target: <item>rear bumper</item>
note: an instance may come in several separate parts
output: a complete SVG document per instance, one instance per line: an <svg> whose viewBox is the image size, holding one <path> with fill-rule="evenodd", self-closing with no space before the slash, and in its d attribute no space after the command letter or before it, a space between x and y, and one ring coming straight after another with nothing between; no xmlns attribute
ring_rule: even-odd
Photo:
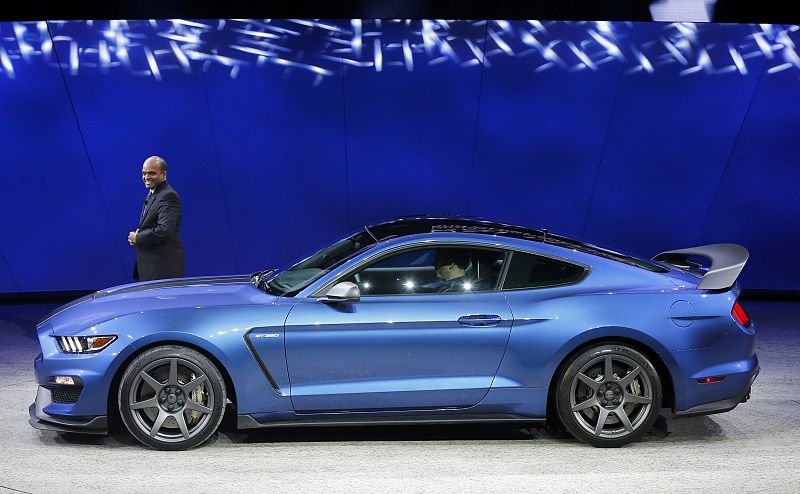
<svg viewBox="0 0 800 494"><path fill-rule="evenodd" d="M691 417L696 416L727 412L735 408L738 404L746 402L750 397L752 385L760 371L760 367L757 367L748 384L734 396L730 398L713 402L701 404L682 411L676 411L674 415L677 418Z"/></svg>
<svg viewBox="0 0 800 494"><path fill-rule="evenodd" d="M35 402L30 405L29 410L30 419L29 424L36 429L63 432L71 432L87 434L108 434L107 416L83 417L69 417L53 415L43 412L44 407L52 403L51 393L49 389L39 385Z"/></svg>
<svg viewBox="0 0 800 494"><path fill-rule="evenodd" d="M717 413L732 409L747 395L760 369L756 351L756 332L755 325L744 328L732 321L730 327L710 345L689 350L671 351L670 356L676 365L673 380L675 391L674 411L677 416ZM709 383L702 380L711 377L723 378L721 380Z"/></svg>

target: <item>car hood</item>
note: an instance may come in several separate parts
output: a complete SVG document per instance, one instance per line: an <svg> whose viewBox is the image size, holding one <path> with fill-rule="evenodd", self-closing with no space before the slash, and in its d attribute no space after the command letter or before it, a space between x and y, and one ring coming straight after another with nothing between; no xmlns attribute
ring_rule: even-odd
<svg viewBox="0 0 800 494"><path fill-rule="evenodd" d="M171 309L251 305L270 305L276 303L278 297L266 294L252 285L249 276L222 276L218 277L185 278L136 283L112 287L92 293L56 309L41 322L40 326L49 321L54 335L68 335L75 334L97 324L133 313L149 311L159 311Z"/></svg>

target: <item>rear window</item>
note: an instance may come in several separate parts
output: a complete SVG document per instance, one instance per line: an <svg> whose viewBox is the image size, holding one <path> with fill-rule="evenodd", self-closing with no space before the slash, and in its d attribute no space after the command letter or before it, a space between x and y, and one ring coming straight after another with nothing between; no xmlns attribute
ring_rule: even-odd
<svg viewBox="0 0 800 494"><path fill-rule="evenodd" d="M553 235L548 235L546 242L555 245L601 257L614 260L620 262L643 269L655 272L667 272L670 270L655 262L634 257L591 244L581 242L564 237Z"/></svg>
<svg viewBox="0 0 800 494"><path fill-rule="evenodd" d="M570 284L580 281L585 275L587 270L583 267L549 258L520 252L513 252L507 274L503 285L503 289L537 288Z"/></svg>

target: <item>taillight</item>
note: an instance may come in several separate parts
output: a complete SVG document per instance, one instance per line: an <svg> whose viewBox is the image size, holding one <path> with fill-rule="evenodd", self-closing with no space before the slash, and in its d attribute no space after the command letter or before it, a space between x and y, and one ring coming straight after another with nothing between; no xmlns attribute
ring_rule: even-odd
<svg viewBox="0 0 800 494"><path fill-rule="evenodd" d="M737 299L733 306L732 313L733 318L743 327L749 327L751 323L751 319Z"/></svg>

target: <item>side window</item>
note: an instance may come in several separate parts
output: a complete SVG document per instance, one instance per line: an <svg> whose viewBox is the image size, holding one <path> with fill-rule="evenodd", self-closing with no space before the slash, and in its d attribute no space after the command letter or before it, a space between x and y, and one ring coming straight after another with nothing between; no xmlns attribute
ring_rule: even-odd
<svg viewBox="0 0 800 494"><path fill-rule="evenodd" d="M562 285L577 282L584 276L585 271L583 267L545 257L519 252L513 252L504 284L503 289L537 288L542 287Z"/></svg>
<svg viewBox="0 0 800 494"><path fill-rule="evenodd" d="M360 269L343 280L355 283L360 287L363 296L432 293L464 293L496 290L505 257L503 252L489 249L454 247L439 247L435 248L417 248L403 251L380 259Z"/></svg>

